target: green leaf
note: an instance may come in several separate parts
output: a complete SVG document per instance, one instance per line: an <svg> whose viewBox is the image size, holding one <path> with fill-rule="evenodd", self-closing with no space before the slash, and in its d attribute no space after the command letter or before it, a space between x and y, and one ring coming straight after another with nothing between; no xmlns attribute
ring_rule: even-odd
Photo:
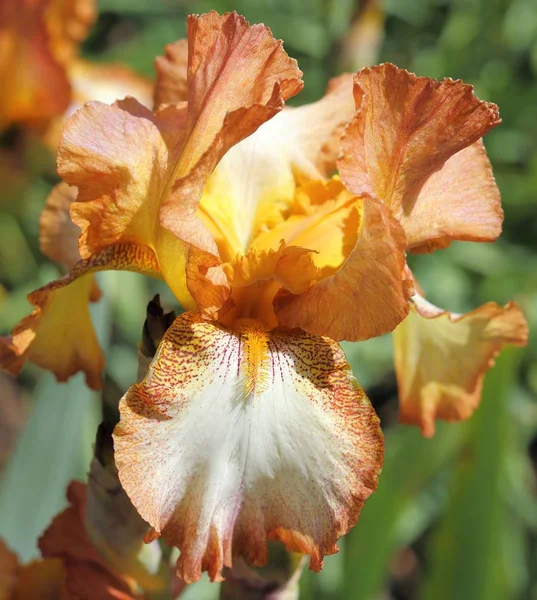
<svg viewBox="0 0 537 600"><path fill-rule="evenodd" d="M434 539L431 574L422 592L422 599L449 600L456 598L460 600L506 600L511 597L503 557L504 547L506 543L507 506L504 500L506 459L509 449L507 442L511 421L509 417L507 407L516 371L516 351L509 349L503 353L486 378L481 405L470 423L471 428L468 447L457 468L447 513ZM509 540L511 547L514 540Z"/></svg>
<svg viewBox="0 0 537 600"><path fill-rule="evenodd" d="M73 479L85 480L92 455L92 446L96 430L101 418L101 408L98 395L87 387L83 376L79 374L63 384L56 383L52 375L44 373L34 395L35 403L27 425L20 438L3 476L0 494L0 537L18 554L21 561L25 562L38 556L36 541L52 519L66 504L65 495L68 483ZM106 345L109 328L108 302L105 294L102 300L92 308L92 316L101 344Z"/></svg>
<svg viewBox="0 0 537 600"><path fill-rule="evenodd" d="M408 543L408 531L420 533L424 526L423 521L414 523L412 527L401 527L402 518L410 516L412 506L425 487L459 451L464 440L466 429L464 424L451 424L439 423L435 437L431 439L423 439L417 427L399 426L385 436L386 455L384 467L377 492L366 502L358 524L347 537L345 548L345 570L346 574L343 597L355 600L369 600L377 593L385 577L393 551L403 542ZM431 517L435 511L429 511Z"/></svg>

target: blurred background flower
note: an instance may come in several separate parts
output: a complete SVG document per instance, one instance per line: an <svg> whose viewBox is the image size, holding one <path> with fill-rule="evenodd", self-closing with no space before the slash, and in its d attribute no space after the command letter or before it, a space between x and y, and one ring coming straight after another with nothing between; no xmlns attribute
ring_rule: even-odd
<svg viewBox="0 0 537 600"><path fill-rule="evenodd" d="M0 334L29 312L25 295L59 274L38 249L39 215L50 189L56 182L54 151L60 119L86 99L111 100L129 93L149 103L154 57L163 53L164 46L185 35L185 15L192 12L237 10L251 21L269 25L305 73L305 90L294 102L308 103L321 97L330 76L386 60L424 76L460 78L475 86L478 97L499 104L503 124L488 134L485 141L502 194L505 216L503 236L493 244L458 243L429 256L410 256L410 265L431 301L455 312L465 312L486 301L518 300L533 329L537 320L537 8L534 0L361 0L196 0L99 0L94 25L90 2L70 33L71 45L46 45L31 49L63 83L52 86L51 101L33 100L42 113L7 115L7 100L0 105ZM537 598L537 500L536 496L537 426L537 343L533 337L525 350L506 350L486 379L481 407L469 421L454 425L439 423L433 440L424 439L415 427L397 425L397 396L390 335L363 343L345 345L346 355L382 418L386 439L386 460L378 491L366 504L359 523L341 543L341 553L327 558L321 574L303 573L300 598L371 600L452 599L483 600ZM91 308L108 358L103 398L87 389L80 374L65 384L56 384L50 375L30 366L17 383L0 373L0 469L0 535L25 563L38 556L37 540L55 514L65 506L65 490L70 479L86 480L95 432L104 412L111 412L136 375L138 345L147 302L158 292L166 308L179 310L169 292L160 284L129 273L107 273L98 279L106 294ZM56 17L47 12L45 31L33 29L21 8L12 18L21 44L54 37ZM7 98L21 71L7 69L19 55L7 52L15 44L0 33L2 98ZM182 597L203 600L219 597L218 585L203 580L187 589ZM20 4L34 14L45 2L26 0ZM45 83L40 72L31 83ZM57 2L66 8L79 2Z"/></svg>

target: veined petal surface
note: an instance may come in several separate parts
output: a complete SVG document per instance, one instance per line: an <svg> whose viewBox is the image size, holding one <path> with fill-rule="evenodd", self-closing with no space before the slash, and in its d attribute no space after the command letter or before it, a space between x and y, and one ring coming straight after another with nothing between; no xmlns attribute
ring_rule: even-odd
<svg viewBox="0 0 537 600"><path fill-rule="evenodd" d="M352 374L337 343L302 332L291 335L275 332L268 334L256 321L245 320L232 332L187 313L179 316L166 334L143 382L133 386L120 402L121 420L115 431L115 456L122 485L143 518L170 544L181 548L177 574L187 582L197 580L205 569L213 580L221 579L223 566L231 566L234 554L258 566L267 560L267 539L280 540L291 550L310 555L310 568L320 570L323 556L337 551L336 541L355 524L364 501L375 490L383 456L383 443L377 416Z"/></svg>
<svg viewBox="0 0 537 600"><path fill-rule="evenodd" d="M399 389L400 421L420 425L423 434L428 437L434 435L436 418L452 421L462 420L469 417L479 405L483 380L487 370L494 364L494 359L505 344L521 346L527 344L528 330L526 320L516 303L508 303L504 308L491 301L466 314L458 315L439 309L416 294L412 300L412 309L407 317L394 333L395 365Z"/></svg>
<svg viewBox="0 0 537 600"><path fill-rule="evenodd" d="M404 225L409 247L430 250L448 245L451 239L493 240L499 235L502 217L497 189L483 148L479 146L458 156L459 152L475 143L489 130L501 121L495 104L480 101L473 93L473 87L447 78L440 82L413 74L389 64L363 69L356 75L354 89L357 112L342 141L342 153L338 166L343 180L349 189L356 194L369 193L384 201ZM464 218L459 214L465 209Z"/></svg>

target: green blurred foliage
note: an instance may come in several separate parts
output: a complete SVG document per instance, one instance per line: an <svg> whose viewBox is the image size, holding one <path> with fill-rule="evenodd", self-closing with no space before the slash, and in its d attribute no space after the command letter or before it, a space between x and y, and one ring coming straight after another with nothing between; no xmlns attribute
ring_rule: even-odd
<svg viewBox="0 0 537 600"><path fill-rule="evenodd" d="M532 336L527 350L506 353L487 377L481 407L470 421L456 425L440 424L434 439L425 441L416 429L396 425L396 400L390 336L344 347L351 364L382 416L386 439L386 461L378 492L367 502L358 525L341 543L341 553L326 559L323 573L302 576L302 599L486 600L537 599L537 513L535 469L537 454L537 341ZM432 255L411 257L411 265L431 301L453 311L466 311L488 300L519 300L534 330L537 313L537 2L530 0L384 0L384 39L378 61L389 61L425 76L460 78L475 85L478 96L499 104L504 123L487 136L486 144L503 197L505 224L502 239L492 245L460 243ZM339 73L348 32L360 6L352 0L208 0L181 2L173 0L100 0L100 18L82 50L90 61L127 63L141 73L152 76L154 58L166 44L185 35L185 16L190 12L237 10L251 21L268 24L305 71L306 90L293 102L305 103L321 96L329 78ZM100 406L78 378L60 387L30 365L21 379L20 402L32 404L32 415L6 468L0 498L0 532L25 559L35 555L35 536L63 503L63 487L70 477L84 478ZM52 156L34 139L24 139L14 158L0 155L0 332L5 332L29 310L24 295L57 275L60 271L40 255L37 240L39 213L55 177ZM95 309L102 342L110 349L105 394L116 400L135 377L138 341L148 299L159 290L169 308L176 308L168 291L135 275L111 273L100 278L106 297ZM218 597L218 587L204 580L188 589L184 598L203 600ZM13 145L10 135L4 135L2 152Z"/></svg>

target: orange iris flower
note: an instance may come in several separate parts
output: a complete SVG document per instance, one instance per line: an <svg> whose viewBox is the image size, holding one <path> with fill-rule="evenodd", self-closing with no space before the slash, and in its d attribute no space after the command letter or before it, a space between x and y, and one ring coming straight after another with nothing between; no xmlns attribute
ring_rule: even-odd
<svg viewBox="0 0 537 600"><path fill-rule="evenodd" d="M122 485L140 514L167 543L179 547L178 573L187 583L198 579L205 569L217 581L236 554L259 566L267 560L267 539L280 540L288 549L310 555L310 569L321 569L323 556L337 551L336 541L356 523L363 503L376 488L383 458L383 440L377 416L353 375L337 342L362 340L396 330L396 365L401 388L401 414L431 434L435 416L453 419L467 416L476 404L484 371L503 343L524 343L527 333L524 319L514 304L502 309L493 303L462 317L436 311L416 294L406 261L406 251L431 251L457 240L491 241L499 235L502 216L497 188L480 138L499 121L496 106L476 99L471 87L459 81L423 79L386 64L333 80L323 100L298 108L284 108L284 102L302 89L301 72L264 25L249 25L236 13L220 16L214 13L188 18L188 40L171 45L157 63L156 108L152 112L130 97L111 106L90 102L68 121L58 152L58 170L64 181L49 198L42 220L42 249L71 269L65 277L29 294L35 309L0 346L3 366L16 373L28 359L54 371L61 381L83 369L90 385L98 388L104 361L91 324L87 302L99 296L92 273L105 269L129 269L164 279L187 312L177 318L165 335L143 381L131 387L120 403L121 420L115 431L115 457Z"/></svg>
<svg viewBox="0 0 537 600"><path fill-rule="evenodd" d="M134 74L129 68L119 65L98 64L85 61L78 56L79 45L87 36L96 16L95 0L3 0L0 4L0 97L0 131L16 123L35 127L43 133L45 141L56 149L65 116L72 113L90 99L110 102L127 94L133 94L149 107L151 98L151 87L148 81Z"/></svg>

